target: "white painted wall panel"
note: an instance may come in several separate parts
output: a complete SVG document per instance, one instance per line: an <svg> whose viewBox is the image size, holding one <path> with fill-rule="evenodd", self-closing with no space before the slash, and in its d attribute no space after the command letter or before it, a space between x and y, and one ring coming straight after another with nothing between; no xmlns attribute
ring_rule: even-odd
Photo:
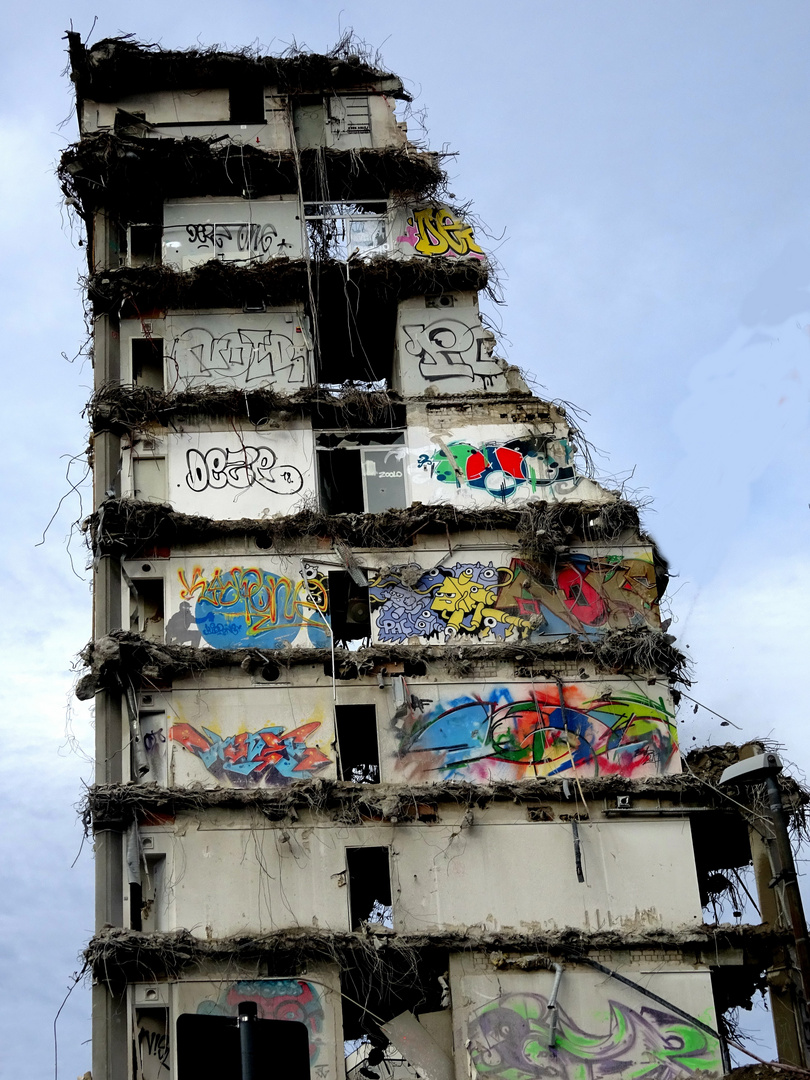
<svg viewBox="0 0 810 1080"><path fill-rule="evenodd" d="M213 810L197 818L184 816L174 835L154 833L156 848L166 848L170 920L202 937L310 926L340 931L349 929L349 902L346 881L346 848L390 847L394 927L401 933L476 927L484 931L533 932L573 927L588 931L698 925L702 920L688 820L662 820L580 823L584 882L577 881L571 823L525 823L487 826L483 818L471 825L375 825L344 827L295 823L281 829L270 826L258 811L248 825L244 816Z"/></svg>
<svg viewBox="0 0 810 1080"><path fill-rule="evenodd" d="M430 388L432 392L453 394L484 391L506 393L509 389L504 362L491 356L495 338L482 327L476 295L472 293L446 294L443 299L454 301L452 306L428 306L429 297L416 297L399 302L397 321L394 387L405 395L422 395Z"/></svg>
<svg viewBox="0 0 810 1080"><path fill-rule="evenodd" d="M263 518L296 512L302 498L314 499L316 494L311 431L307 428L286 428L257 430L251 429L243 432L225 431L204 432L192 431L168 435L164 441L166 447L169 496L173 506L181 512L208 516L215 519Z"/></svg>
<svg viewBox="0 0 810 1080"><path fill-rule="evenodd" d="M283 196L243 200L212 198L185 201L168 200L164 205L163 263L184 271L214 258L236 263L261 262L280 256L299 258L303 256L303 234L299 201L295 196Z"/></svg>
<svg viewBox="0 0 810 1080"><path fill-rule="evenodd" d="M162 339L165 362L164 386L171 391L213 385L251 388L272 387L291 394L312 383L312 359L310 339L302 308L292 307L288 309L270 309L263 313L197 313L168 315L163 319L121 320L122 382L132 382L131 341L143 338Z"/></svg>
<svg viewBox="0 0 810 1080"><path fill-rule="evenodd" d="M493 972L485 959L455 954L451 957L450 978L452 988L456 1074L457 1080L512 1080L516 1077L678 1076L717 1077L723 1074L719 1042L700 1027L634 989L583 966L578 968L566 959L558 991L555 1049L550 1051L551 1015L547 1007L555 976L555 971L518 972L506 970ZM610 966L620 966L623 975L715 1030L717 1023L709 969L671 962L627 965L627 954L616 954Z"/></svg>

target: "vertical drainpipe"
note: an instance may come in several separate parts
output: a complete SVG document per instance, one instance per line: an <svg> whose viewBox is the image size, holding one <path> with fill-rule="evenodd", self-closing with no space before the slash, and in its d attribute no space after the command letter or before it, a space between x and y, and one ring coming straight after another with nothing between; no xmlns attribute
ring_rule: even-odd
<svg viewBox="0 0 810 1080"><path fill-rule="evenodd" d="M550 1018L549 1022L548 1037L548 1049L552 1051L556 1048L556 1032L558 1019L557 1000L558 992L563 972L563 965L559 963L554 963L555 977L551 993L548 1000L547 1009Z"/></svg>

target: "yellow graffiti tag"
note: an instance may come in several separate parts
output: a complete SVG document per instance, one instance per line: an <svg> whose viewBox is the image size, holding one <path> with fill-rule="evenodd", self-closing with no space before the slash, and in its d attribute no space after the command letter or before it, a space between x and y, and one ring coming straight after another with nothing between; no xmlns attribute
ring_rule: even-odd
<svg viewBox="0 0 810 1080"><path fill-rule="evenodd" d="M446 207L434 207L414 211L413 216L408 219L408 224L417 228L419 238L413 249L424 256L443 255L451 252L460 256L471 254L485 254L473 238L472 227L459 219Z"/></svg>

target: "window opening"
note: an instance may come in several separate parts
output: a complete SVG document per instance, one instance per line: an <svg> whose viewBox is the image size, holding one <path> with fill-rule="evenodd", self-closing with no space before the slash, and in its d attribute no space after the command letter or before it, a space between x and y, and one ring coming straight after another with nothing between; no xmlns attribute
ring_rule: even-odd
<svg viewBox="0 0 810 1080"><path fill-rule="evenodd" d="M404 433L396 431L375 432L350 434L338 433L323 433L316 436L319 479L322 507L326 513L381 513L393 508L404 508L407 504L404 456Z"/></svg>
<svg viewBox="0 0 810 1080"><path fill-rule="evenodd" d="M248 82L242 82L231 87L229 91L230 122L242 124L264 124L266 119L265 112L265 95L263 86Z"/></svg>
<svg viewBox="0 0 810 1080"><path fill-rule="evenodd" d="M162 641L164 624L164 583L162 579L145 579L132 583L130 590L130 629L151 640Z"/></svg>
<svg viewBox="0 0 810 1080"><path fill-rule="evenodd" d="M346 848L346 863L348 880L351 930L359 929L364 922L378 923L393 929L393 915L389 849L385 847Z"/></svg>
<svg viewBox="0 0 810 1080"><path fill-rule="evenodd" d="M128 266L133 267L161 264L162 260L162 242L163 230L161 225L147 224L133 224L128 227Z"/></svg>
<svg viewBox="0 0 810 1080"><path fill-rule="evenodd" d="M159 337L145 337L131 339L132 381L133 385L143 386L160 390L164 389L163 339Z"/></svg>
<svg viewBox="0 0 810 1080"><path fill-rule="evenodd" d="M141 894L140 929L149 932L158 932L166 929L164 908L165 898L165 877L166 857L162 854L147 854L145 860L145 871L142 876Z"/></svg>
<svg viewBox="0 0 810 1080"><path fill-rule="evenodd" d="M328 575L329 615L331 630L336 644L346 645L350 641L369 639L371 634L368 585L358 585L347 571L330 571Z"/></svg>
<svg viewBox="0 0 810 1080"><path fill-rule="evenodd" d="M365 508L360 451L352 449L338 449L328 451L318 450L317 455L322 509L328 514L345 513L363 513Z"/></svg>
<svg viewBox="0 0 810 1080"><path fill-rule="evenodd" d="M177 1044L178 1080L242 1080L240 1032L236 1017L216 1015L183 1013L177 1018ZM308 1028L303 1021L268 1019L258 1017L250 1020L253 1051L253 1080L310 1080L310 1052ZM242 1006L255 1008L263 1005L262 998L258 995L235 1007L241 1011Z"/></svg>
<svg viewBox="0 0 810 1080"><path fill-rule="evenodd" d="M376 709L374 705L337 705L335 709L338 750L338 761L340 780L357 783L378 784L380 780L379 752L376 719Z"/></svg>
<svg viewBox="0 0 810 1080"><path fill-rule="evenodd" d="M351 257L368 257L387 251L388 247L387 200L371 200L361 203L304 203L305 226L311 256L315 259L336 259L344 261Z"/></svg>

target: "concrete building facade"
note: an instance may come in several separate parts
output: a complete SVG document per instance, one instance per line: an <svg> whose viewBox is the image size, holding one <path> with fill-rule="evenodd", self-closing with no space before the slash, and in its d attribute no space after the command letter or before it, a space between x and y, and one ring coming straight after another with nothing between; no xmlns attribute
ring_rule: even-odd
<svg viewBox="0 0 810 1080"><path fill-rule="evenodd" d="M704 908L753 857L759 880L768 879L767 848L754 815L715 787L720 768L738 755L732 747L681 760L676 711L686 663L660 621L667 566L630 503L590 478L566 410L537 396L503 359L478 307L492 274L480 237L446 191L440 156L413 145L395 108L408 98L400 80L348 52L280 58L206 52L170 53L114 38L88 48L68 35L81 135L60 165L64 192L87 226L95 389L90 406L96 509L87 526L95 567L93 636L78 693L97 702L97 777L86 808L97 858L97 932L87 952L94 980L94 1078L120 1080L241 1075L217 1055L244 1002L255 1003L258 1018L306 1025L311 1076L327 1080L353 1075L451 1080L720 1075L728 1069L725 1015L771 979L785 1059L804 1062L789 938L766 883L762 926L704 923ZM262 1054L256 1077L278 1068L272 1048ZM797 815L804 795L785 781Z"/></svg>

